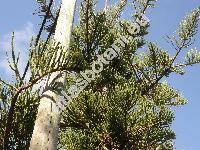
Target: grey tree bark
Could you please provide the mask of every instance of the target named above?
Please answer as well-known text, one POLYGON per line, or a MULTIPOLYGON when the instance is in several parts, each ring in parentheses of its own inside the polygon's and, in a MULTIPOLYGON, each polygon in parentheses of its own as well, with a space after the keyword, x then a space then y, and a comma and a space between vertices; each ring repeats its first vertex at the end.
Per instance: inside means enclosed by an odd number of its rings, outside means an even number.
POLYGON ((108 0, 105 0, 104 5, 104 11, 106 12, 108 8, 108 0))
MULTIPOLYGON (((59 96, 55 93, 49 89, 43 93, 38 109, 37 117, 36 119, 34 128, 31 141, 30 144, 30 150, 41 150, 45 149, 52 150, 56 150, 57 147, 59 130, 60 114, 59 109, 56 104, 59 100, 59 96), (53 99, 54 101, 51 100, 53 99)), ((68 49, 70 41, 72 27, 76 0, 62 0, 61 8, 57 23, 56 28, 54 39, 65 47, 64 50, 60 50, 58 51, 57 56, 59 56, 59 53, 63 53, 64 52, 68 49)), ((61 72, 57 72, 55 73, 50 75, 49 78, 49 83, 52 84, 53 79, 59 75, 62 75, 62 77, 58 79, 56 80, 58 80, 64 84, 65 80, 65 73, 61 72)))

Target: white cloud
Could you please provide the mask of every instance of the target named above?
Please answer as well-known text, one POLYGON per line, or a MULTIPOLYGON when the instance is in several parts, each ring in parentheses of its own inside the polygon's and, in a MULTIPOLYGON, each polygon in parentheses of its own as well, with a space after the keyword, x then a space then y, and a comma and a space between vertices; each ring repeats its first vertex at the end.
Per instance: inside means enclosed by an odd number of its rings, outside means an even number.
MULTIPOLYGON (((33 28, 33 24, 31 22, 27 22, 22 29, 16 30, 14 32, 15 36, 14 40, 14 44, 16 55, 20 52, 19 69, 20 72, 22 73, 25 67, 28 57, 28 50, 31 38, 34 34, 33 28)), ((0 37, 0 58, 0 74, 5 80, 8 76, 7 75, 11 74, 11 69, 10 71, 9 66, 7 62, 5 52, 10 52, 11 46, 10 47, 11 39, 11 33, 7 34, 2 37, 0 37)))

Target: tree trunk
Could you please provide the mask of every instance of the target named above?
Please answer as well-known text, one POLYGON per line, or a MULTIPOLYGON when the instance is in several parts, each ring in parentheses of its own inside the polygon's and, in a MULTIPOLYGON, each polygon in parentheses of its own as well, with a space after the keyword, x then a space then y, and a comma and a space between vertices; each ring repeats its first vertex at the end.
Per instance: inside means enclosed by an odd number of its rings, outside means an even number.
MULTIPOLYGON (((43 93, 38 109, 37 117, 36 119, 34 128, 31 141, 30 144, 30 150, 41 150, 45 149, 52 150, 56 150, 58 141, 59 126, 60 118, 60 114, 58 108, 56 104, 59 100, 58 95, 49 89, 43 93), (53 99, 54 101, 51 100, 53 99)), ((62 0, 61 8, 56 28, 54 39, 65 47, 65 51, 68 49, 70 41, 72 27, 76 0, 62 0)), ((51 74, 49 78, 50 84, 54 84, 50 82, 56 77, 61 74, 61 72, 56 72, 58 73, 51 74)), ((64 85, 65 79, 65 73, 63 73, 61 78, 57 79, 57 81, 62 82, 64 85)), ((57 56, 59 56, 59 53, 63 53, 64 52, 60 50, 59 52, 58 50, 57 56)))
POLYGON ((108 8, 108 0, 105 0, 104 5, 104 11, 106 12, 108 8))

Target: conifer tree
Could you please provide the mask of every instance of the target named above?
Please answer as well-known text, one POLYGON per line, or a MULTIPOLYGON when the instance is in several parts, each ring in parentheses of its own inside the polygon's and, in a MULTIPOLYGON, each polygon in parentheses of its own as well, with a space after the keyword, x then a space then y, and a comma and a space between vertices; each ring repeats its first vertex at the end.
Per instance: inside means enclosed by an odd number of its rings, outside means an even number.
MULTIPOLYGON (((29 55, 29 59, 23 74, 19 74, 18 63, 20 56, 16 54, 14 47, 14 33, 11 42, 11 54, 8 53, 8 60, 15 77, 12 83, 7 82, 1 78, 0 83, 0 133, 0 149, 29 149, 31 143, 30 149, 40 149, 49 144, 53 146, 48 149, 56 149, 77 150, 139 150, 144 149, 153 150, 174 149, 173 141, 176 137, 170 126, 174 119, 174 113, 171 108, 175 106, 179 106, 186 104, 187 100, 176 90, 163 80, 172 73, 183 75, 185 67, 200 63, 200 52, 191 48, 197 31, 200 14, 200 8, 191 11, 181 22, 176 32, 172 35, 167 37, 167 42, 173 46, 175 54, 171 56, 168 51, 162 48, 157 44, 147 40, 146 37, 150 24, 145 18, 146 12, 156 6, 156 0, 135 0, 132 4, 132 18, 123 18, 121 15, 126 7, 129 5, 127 0, 120 0, 115 4, 110 4, 106 1, 105 7, 96 9, 99 3, 94 0, 81 0, 80 9, 78 15, 79 19, 78 23, 74 25, 68 49, 69 53, 65 52, 68 40, 59 40, 60 34, 56 39, 56 24, 58 19, 58 27, 60 10, 56 8, 52 10, 52 0, 48 5, 47 1, 38 0, 40 7, 39 15, 44 17, 41 27, 37 36, 31 40, 29 55), (51 132, 52 137, 44 136, 37 136, 36 127, 41 129, 46 126, 51 124, 53 120, 49 120, 49 124, 39 124, 40 120, 38 120, 41 109, 41 101, 44 97, 47 89, 53 91, 61 99, 65 101, 65 109, 62 111, 59 129, 59 142, 56 146, 56 136, 57 132, 51 132), (70 101, 63 92, 69 93, 69 88, 76 84, 81 82, 76 79, 84 79, 83 74, 87 70, 91 70, 91 65, 101 59, 103 54, 110 48, 116 50, 116 46, 118 49, 116 57, 109 61, 104 57, 103 71, 95 74, 94 80, 89 76, 91 80, 81 92, 70 101), (45 89, 42 83, 50 81, 48 77, 53 74, 59 75, 45 89), (178 58, 183 51, 189 51, 180 63, 178 58), (56 72, 65 72, 66 85, 59 78, 64 79, 56 72), (43 141, 42 138, 49 140, 48 144, 39 143, 40 146, 36 148, 35 143, 43 141), (48 34, 47 39, 42 39, 41 34, 45 29, 48 34), (138 30, 129 30, 130 25, 139 25, 138 30), (123 38, 123 45, 115 41, 123 38), (31 75, 28 81, 26 80, 29 69, 31 75), (38 89, 37 83, 41 86, 38 89), (64 90, 59 89, 64 86, 64 90)), ((56 116, 55 126, 49 128, 58 130, 59 114, 56 116)), ((41 115, 48 120, 48 113, 44 110, 41 115)), ((53 99, 47 104, 53 104, 55 107, 58 102, 53 99)), ((78 93, 77 88, 70 92, 78 93)), ((63 33, 64 36, 71 33, 69 29, 67 34, 63 33)), ((66 27, 62 22, 61 26, 66 27)))
MULTIPOLYGON (((42 95, 38 109, 37 117, 36 119, 33 133, 30 146, 30 150, 46 149, 50 149, 51 150, 56 149, 58 140, 59 125, 60 119, 60 115, 58 107, 55 105, 57 104, 59 100, 57 95, 54 91, 53 89, 49 88, 49 87, 53 86, 57 83, 59 83, 64 84, 65 80, 66 73, 65 73, 61 71, 56 71, 58 72, 50 73, 47 82, 47 86, 45 87, 45 91, 42 95)), ((63 55, 63 57, 67 57, 66 56, 70 41, 72 26, 74 13, 76 0, 72 0, 70 1, 66 0, 62 0, 61 8, 59 13, 58 18, 56 25, 54 38, 55 42, 59 44, 59 46, 62 46, 62 49, 58 49, 58 51, 54 54, 55 60, 49 63, 54 63, 55 67, 59 66, 58 60, 59 60, 61 55, 63 55)))
MULTIPOLYGON (((79 71, 91 68, 90 64, 99 58, 95 57, 102 54, 121 36, 132 36, 131 40, 124 47, 120 47, 120 52, 119 57, 111 61, 110 64, 104 66, 103 70, 87 88, 75 99, 68 105, 62 116, 63 118, 61 126, 60 139, 60 144, 66 149, 99 149, 103 150, 110 149, 123 149, 127 150, 152 149, 173 149, 173 142, 175 135, 171 128, 172 121, 174 120, 174 114, 170 107, 184 105, 187 101, 183 96, 166 82, 161 82, 161 79, 167 77, 172 73, 183 74, 184 67, 191 65, 199 62, 200 53, 195 50, 189 51, 183 63, 176 63, 177 56, 185 49, 188 49, 193 42, 193 38, 196 33, 199 19, 199 8, 193 11, 181 22, 176 35, 168 36, 168 41, 173 45, 176 52, 174 56, 170 56, 168 52, 155 44, 145 39, 145 35, 148 34, 148 23, 144 26, 140 26, 140 32, 136 35, 132 35, 128 32, 126 26, 133 20, 128 20, 118 19, 126 4, 126 0, 117 7, 111 6, 109 10, 105 12, 95 12, 94 1, 83 0, 80 13, 80 23, 74 30, 72 38, 73 39, 70 48, 77 53, 75 57, 71 56, 73 64, 77 61, 77 68, 82 70, 76 71, 75 80, 73 76, 68 82, 70 84, 65 88, 68 89, 81 76, 79 71)), ((138 1, 134 5, 137 11, 134 15, 134 20, 141 20, 140 16, 144 14, 148 8, 154 6, 155 1, 138 1)))

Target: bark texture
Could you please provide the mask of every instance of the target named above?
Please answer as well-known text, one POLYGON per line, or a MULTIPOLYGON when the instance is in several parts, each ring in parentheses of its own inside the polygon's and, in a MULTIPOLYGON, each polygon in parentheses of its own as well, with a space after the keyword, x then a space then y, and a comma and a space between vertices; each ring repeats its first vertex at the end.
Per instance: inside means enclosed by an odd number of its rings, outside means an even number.
MULTIPOLYGON (((56 150, 58 141, 59 126, 60 118, 60 114, 58 108, 56 104, 59 100, 59 96, 50 89, 47 89, 43 94, 39 104, 37 117, 35 123, 34 130, 32 136, 32 138, 30 144, 30 150, 44 150, 42 149, 49 150, 56 150)), ((67 50, 69 46, 73 21, 76 0, 62 0, 61 8, 56 28, 54 39, 65 47, 64 51, 59 50, 57 54, 58 57, 60 52, 61 53, 62 53, 67 50)), ((62 82, 64 85, 65 79, 65 73, 57 72, 55 73, 50 75, 48 83, 51 85, 56 81, 57 82, 62 82), (61 75, 58 79, 54 80, 56 78, 61 75)))

